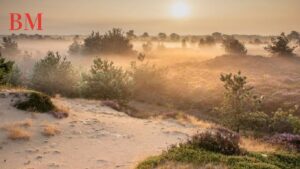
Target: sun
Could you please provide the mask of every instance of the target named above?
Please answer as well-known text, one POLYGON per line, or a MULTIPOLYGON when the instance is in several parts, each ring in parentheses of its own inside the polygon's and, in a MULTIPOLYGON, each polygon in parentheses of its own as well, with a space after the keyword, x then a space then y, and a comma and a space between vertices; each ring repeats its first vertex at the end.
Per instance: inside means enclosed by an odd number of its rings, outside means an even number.
POLYGON ((174 3, 171 7, 171 13, 173 17, 178 18, 184 18, 188 16, 190 12, 190 8, 189 8, 188 4, 182 1, 174 3))

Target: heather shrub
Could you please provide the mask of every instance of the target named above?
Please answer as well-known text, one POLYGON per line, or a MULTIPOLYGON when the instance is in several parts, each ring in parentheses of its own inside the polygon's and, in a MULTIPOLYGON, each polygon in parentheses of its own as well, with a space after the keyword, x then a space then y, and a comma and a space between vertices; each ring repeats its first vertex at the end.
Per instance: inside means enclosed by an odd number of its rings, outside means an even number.
POLYGON ((92 66, 89 74, 83 74, 82 91, 82 95, 88 98, 98 99, 111 100, 116 100, 122 103, 126 102, 130 99, 131 95, 131 82, 129 74, 127 71, 125 71, 120 67, 115 66, 114 63, 109 61, 99 58, 94 60, 94 64, 92 66))
POLYGON ((228 155, 240 154, 241 150, 239 146, 239 135, 236 133, 227 129, 219 128, 214 128, 206 131, 193 136, 189 143, 190 144, 199 148, 211 151, 228 155))
POLYGON ((291 150, 297 150, 295 151, 300 152, 300 135, 295 135, 287 133, 283 133, 281 134, 277 134, 269 138, 266 138, 267 141, 273 144, 278 144, 282 145, 288 149, 291 150))
POLYGON ((77 94, 75 92, 77 84, 78 76, 72 66, 71 62, 66 60, 66 57, 63 57, 58 53, 49 52, 46 57, 35 64, 31 81, 31 84, 32 88, 36 89, 36 90, 44 92, 50 95, 60 94, 68 96, 73 96, 77 94))

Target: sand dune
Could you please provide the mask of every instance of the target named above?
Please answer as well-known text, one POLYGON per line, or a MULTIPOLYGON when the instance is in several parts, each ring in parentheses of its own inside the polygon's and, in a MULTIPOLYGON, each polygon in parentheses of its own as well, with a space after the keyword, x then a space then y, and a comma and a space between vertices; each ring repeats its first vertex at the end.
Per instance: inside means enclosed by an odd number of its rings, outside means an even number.
POLYGON ((197 127, 190 125, 183 125, 175 121, 167 120, 143 120, 130 117, 124 113, 115 111, 110 108, 101 106, 100 102, 80 99, 70 99, 60 98, 52 99, 55 103, 69 108, 70 115, 67 119, 58 120, 47 114, 41 114, 30 112, 19 111, 12 106, 13 97, 8 95, 7 93, 0 98, 0 126, 3 128, 0 131, 0 169, 41 169, 45 168, 78 169, 95 169, 126 168, 133 168, 137 163, 150 155, 158 154, 172 144, 180 142, 186 139, 197 131, 197 127), (25 130, 31 134, 30 140, 11 140, 7 138, 8 131, 4 129, 10 126, 16 126, 25 121, 30 121, 30 125, 22 126, 25 130), (53 137, 48 137, 42 134, 44 125, 51 125, 56 127, 61 132, 53 137))

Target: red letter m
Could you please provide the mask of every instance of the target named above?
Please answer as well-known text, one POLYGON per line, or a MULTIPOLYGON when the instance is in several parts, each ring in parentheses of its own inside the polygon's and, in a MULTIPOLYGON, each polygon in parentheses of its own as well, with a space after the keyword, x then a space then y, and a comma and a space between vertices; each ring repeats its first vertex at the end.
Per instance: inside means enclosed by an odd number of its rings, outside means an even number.
POLYGON ((26 18, 25 21, 25 30, 29 30, 27 26, 28 26, 28 22, 31 29, 32 30, 34 30, 36 23, 37 25, 37 30, 42 30, 42 13, 38 13, 36 18, 35 19, 34 23, 29 13, 25 13, 26 18))

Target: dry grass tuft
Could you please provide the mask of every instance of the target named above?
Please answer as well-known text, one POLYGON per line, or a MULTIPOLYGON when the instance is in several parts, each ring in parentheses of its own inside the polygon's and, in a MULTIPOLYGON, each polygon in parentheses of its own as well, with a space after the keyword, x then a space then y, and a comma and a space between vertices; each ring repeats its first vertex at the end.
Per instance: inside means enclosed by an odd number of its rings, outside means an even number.
POLYGON ((212 124, 214 123, 207 122, 199 119, 193 116, 183 112, 170 112, 168 113, 164 113, 158 116, 159 118, 164 119, 173 119, 178 121, 179 123, 184 124, 190 124, 203 128, 210 128, 216 125, 212 124))
POLYGON ((31 136, 31 134, 27 131, 26 130, 16 126, 13 126, 7 129, 8 133, 8 138, 12 140, 30 140, 31 136))
POLYGON ((274 152, 276 151, 281 148, 278 146, 272 145, 262 141, 258 140, 254 138, 241 138, 241 142, 240 146, 248 151, 255 152, 274 152))
POLYGON ((21 127, 25 127, 26 128, 31 127, 33 123, 31 119, 26 119, 23 121, 18 122, 14 125, 21 127))
POLYGON ((60 129, 56 126, 55 125, 47 124, 43 126, 43 129, 42 134, 45 136, 49 137, 54 136, 61 133, 60 129))

